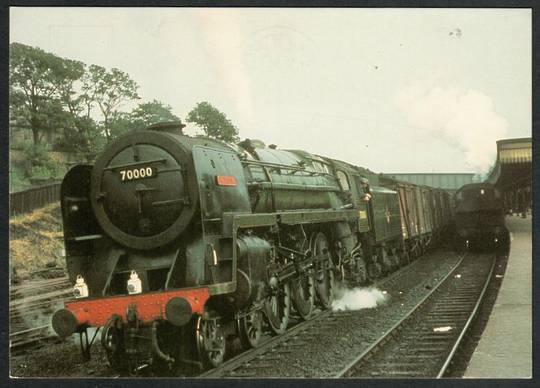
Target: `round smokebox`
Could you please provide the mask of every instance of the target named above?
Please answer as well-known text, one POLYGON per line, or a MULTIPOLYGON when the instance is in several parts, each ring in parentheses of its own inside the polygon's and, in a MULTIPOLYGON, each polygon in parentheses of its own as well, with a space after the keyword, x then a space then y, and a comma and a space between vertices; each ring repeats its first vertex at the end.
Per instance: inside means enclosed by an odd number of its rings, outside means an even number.
POLYGON ((198 187, 190 149, 182 136, 164 132, 142 130, 128 133, 115 141, 97 158, 92 170, 91 183, 91 200, 96 219, 107 235, 123 245, 131 248, 150 250, 169 244, 182 234, 192 220, 197 209, 198 187))

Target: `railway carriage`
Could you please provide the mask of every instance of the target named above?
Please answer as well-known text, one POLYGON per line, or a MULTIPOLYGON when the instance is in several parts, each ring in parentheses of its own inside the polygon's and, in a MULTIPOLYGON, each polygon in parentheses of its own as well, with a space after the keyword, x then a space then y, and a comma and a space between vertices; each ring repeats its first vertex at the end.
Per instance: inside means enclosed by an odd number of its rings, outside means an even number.
POLYGON ((439 189, 432 189, 431 202, 430 204, 433 217, 433 226, 435 231, 440 231, 442 224, 442 210, 441 197, 441 193, 439 189))
POLYGON ((101 327, 101 343, 113 368, 128 372, 142 364, 170 367, 179 362, 194 362, 209 367, 220 365, 225 355, 227 338, 237 336, 246 348, 258 346, 264 324, 277 335, 286 330, 291 314, 307 320, 318 306, 324 309, 332 306, 336 281, 353 281, 361 284, 393 270, 424 248, 432 231, 429 190, 407 184, 379 185, 379 177, 368 170, 340 161, 300 151, 261 147, 257 142, 246 140, 237 146, 206 138, 184 136, 178 123, 162 123, 121 136, 99 156, 94 165, 77 165, 67 173, 60 188, 67 266, 76 297, 53 315, 53 329, 64 336, 79 332, 84 354, 89 355, 88 327, 101 327))
POLYGON ((441 189, 436 189, 425 186, 418 186, 407 182, 399 181, 388 177, 382 176, 380 179, 382 185, 394 190, 398 193, 398 198, 399 212, 401 216, 401 227, 403 239, 407 251, 413 257, 417 257, 423 253, 431 243, 433 239, 438 239, 451 224, 452 216, 449 209, 449 203, 450 195, 445 191, 441 189))

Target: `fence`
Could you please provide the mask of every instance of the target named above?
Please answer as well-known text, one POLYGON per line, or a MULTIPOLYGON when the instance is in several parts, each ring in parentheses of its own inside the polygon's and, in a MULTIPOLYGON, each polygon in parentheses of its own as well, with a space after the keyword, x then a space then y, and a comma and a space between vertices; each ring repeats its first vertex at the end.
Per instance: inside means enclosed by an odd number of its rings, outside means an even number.
POLYGON ((26 213, 36 209, 60 200, 60 183, 53 183, 17 192, 10 193, 10 216, 26 213))

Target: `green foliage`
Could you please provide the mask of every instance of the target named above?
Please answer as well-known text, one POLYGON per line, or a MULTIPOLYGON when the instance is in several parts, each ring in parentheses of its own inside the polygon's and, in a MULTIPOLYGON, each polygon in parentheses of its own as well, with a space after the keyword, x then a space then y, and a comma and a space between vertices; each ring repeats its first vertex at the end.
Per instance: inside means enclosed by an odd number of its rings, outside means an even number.
POLYGON ((33 166, 29 172, 29 176, 34 179, 37 178, 49 179, 53 178, 57 176, 57 173, 55 169, 52 169, 47 166, 33 166))
POLYGON ((190 111, 186 119, 187 122, 193 123, 202 129, 206 136, 218 139, 227 142, 237 142, 239 139, 238 134, 238 130, 226 116, 208 102, 199 102, 197 106, 190 111))
POLYGON ((84 117, 71 117, 65 120, 69 125, 63 126, 63 136, 56 139, 54 145, 54 149, 59 151, 85 153, 92 153, 101 150, 106 142, 101 134, 97 124, 93 119, 84 117))
POLYGON ((61 163, 57 162, 50 157, 50 146, 41 144, 36 145, 31 145, 25 148, 23 152, 24 152, 27 162, 25 166, 24 175, 28 178, 55 178, 63 175, 65 168, 61 163))
POLYGON ((161 102, 154 99, 151 102, 139 104, 130 114, 130 119, 134 128, 144 128, 152 124, 169 121, 181 121, 180 118, 173 114, 171 106, 164 104, 161 102))
POLYGON ((114 68, 109 71, 100 66, 94 65, 90 65, 86 76, 83 81, 83 90, 84 94, 88 100, 95 101, 98 106, 103 117, 103 132, 108 142, 113 139, 111 128, 111 120, 119 119, 114 115, 118 114, 118 108, 124 102, 140 98, 137 93, 138 86, 136 82, 130 78, 128 74, 118 69, 114 68))
POLYGON ((9 118, 10 128, 11 139, 17 139, 17 143, 22 144, 19 130, 32 134, 31 143, 22 145, 26 161, 12 171, 11 183, 19 188, 25 186, 29 179, 59 177, 65 170, 64 164, 56 162, 50 157, 50 150, 80 153, 88 159, 102 151, 108 142, 126 132, 142 128, 157 122, 181 120, 172 111, 170 106, 156 100, 140 104, 128 114, 120 109, 125 102, 141 98, 137 95, 138 85, 127 73, 115 68, 109 70, 96 64, 88 66, 81 62, 57 56, 39 48, 13 42, 10 46, 10 102, 9 118))
POLYGON ((130 118, 130 114, 123 112, 116 112, 112 117, 109 122, 109 126, 110 130, 111 138, 114 139, 124 134, 138 128, 134 126, 130 118))
POLYGON ((34 165, 42 165, 46 163, 50 159, 49 154, 49 146, 44 144, 39 144, 37 145, 31 144, 26 146, 23 151, 26 158, 29 161, 34 165))
POLYGON ((111 118, 110 123, 111 137, 115 138, 133 130, 143 129, 152 124, 168 121, 180 121, 180 118, 172 113, 172 108, 168 105, 166 105, 159 101, 155 100, 149 102, 140 104, 128 114, 123 112, 118 112, 111 118))
POLYGON ((25 175, 24 171, 20 168, 12 166, 10 169, 10 186, 9 191, 12 192, 21 191, 31 187, 31 183, 25 175))
MULTIPOLYGON (((109 70, 97 65, 87 66, 81 62, 59 57, 42 49, 13 42, 10 46, 10 128, 31 131, 34 145, 49 144, 58 150, 90 154, 99 152, 108 141, 112 140, 111 125, 119 133, 129 130, 126 115, 118 110, 123 102, 139 98, 137 94, 138 85, 126 73, 114 68, 109 70), (96 106, 104 119, 100 124, 90 116, 96 106)), ((28 159, 33 163, 41 164, 40 160, 28 159)), ((46 172, 42 169, 33 169, 42 173, 46 172)), ((29 157, 37 157, 34 151, 29 157)))
POLYGON ((78 78, 65 78, 59 87, 59 97, 65 109, 64 122, 59 126, 63 131, 63 137, 58 140, 55 145, 57 149, 68 151, 88 153, 95 149, 101 138, 100 130, 95 120, 90 117, 90 115, 94 102, 85 90, 83 85, 82 89, 77 87, 79 83, 84 83, 88 78, 86 65, 79 69, 83 71, 78 73, 78 78))
POLYGON ((58 123, 64 122, 64 113, 59 92, 62 84, 80 79, 84 72, 84 64, 80 62, 62 58, 37 48, 13 42, 10 46, 10 112, 13 125, 23 128, 28 128, 32 131, 34 144, 39 144, 43 139, 44 135, 49 135, 57 130, 58 123))

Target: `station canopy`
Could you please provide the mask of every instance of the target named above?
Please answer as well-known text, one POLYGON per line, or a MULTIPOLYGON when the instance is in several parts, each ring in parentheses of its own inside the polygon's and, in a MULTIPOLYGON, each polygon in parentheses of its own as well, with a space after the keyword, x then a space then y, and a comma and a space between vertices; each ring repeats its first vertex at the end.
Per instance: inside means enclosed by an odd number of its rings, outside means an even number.
POLYGON ((497 159, 495 167, 488 178, 487 181, 496 185, 502 192, 517 187, 530 186, 532 175, 532 138, 516 138, 497 141, 497 159))
POLYGON ((475 178, 475 173, 414 173, 385 173, 384 176, 395 180, 409 182, 418 185, 423 185, 431 187, 444 189, 450 192, 454 192, 455 191, 464 185, 473 183, 475 178))

